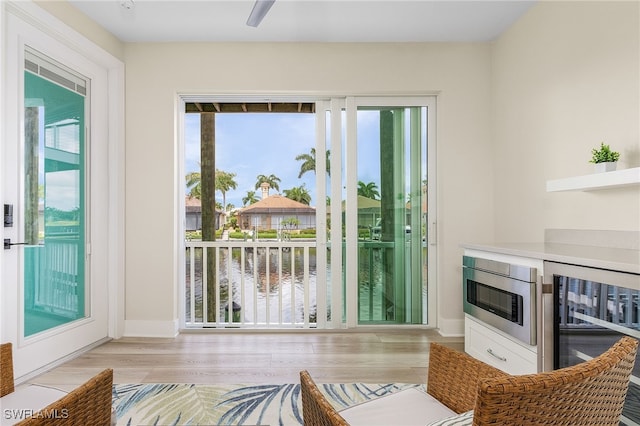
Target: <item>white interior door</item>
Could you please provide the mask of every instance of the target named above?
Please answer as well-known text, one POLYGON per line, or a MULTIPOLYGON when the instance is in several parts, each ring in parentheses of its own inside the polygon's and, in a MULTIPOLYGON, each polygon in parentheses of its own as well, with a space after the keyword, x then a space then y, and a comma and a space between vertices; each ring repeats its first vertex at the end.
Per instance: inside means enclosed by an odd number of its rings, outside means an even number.
POLYGON ((17 378, 33 375, 45 367, 103 339, 109 335, 108 248, 108 184, 106 142, 101 135, 106 134, 107 98, 107 71, 44 32, 8 13, 7 20, 4 121, 5 137, 2 159, 5 212, 4 238, 5 242, 2 261, 2 340, 14 343, 14 369, 17 378))

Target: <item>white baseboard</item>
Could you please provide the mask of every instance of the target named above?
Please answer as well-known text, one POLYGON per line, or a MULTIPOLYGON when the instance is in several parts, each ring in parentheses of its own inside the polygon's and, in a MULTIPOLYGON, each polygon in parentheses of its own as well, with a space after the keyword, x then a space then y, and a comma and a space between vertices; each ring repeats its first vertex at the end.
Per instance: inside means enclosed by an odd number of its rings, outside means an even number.
POLYGON ((178 319, 170 321, 159 321, 139 320, 125 320, 124 334, 123 337, 155 337, 172 338, 178 335, 179 327, 178 319))
POLYGON ((439 318, 438 324, 439 324, 438 330, 441 335, 447 337, 455 337, 464 336, 465 324, 463 319, 449 319, 439 318))

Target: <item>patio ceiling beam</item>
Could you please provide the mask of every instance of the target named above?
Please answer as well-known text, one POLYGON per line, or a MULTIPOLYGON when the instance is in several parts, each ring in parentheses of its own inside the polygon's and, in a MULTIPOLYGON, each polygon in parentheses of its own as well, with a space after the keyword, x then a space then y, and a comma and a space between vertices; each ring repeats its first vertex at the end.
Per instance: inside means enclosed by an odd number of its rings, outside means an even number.
POLYGON ((204 102, 186 102, 185 107, 186 113, 258 113, 262 112, 267 113, 315 113, 315 103, 311 102, 265 102, 247 103, 235 102, 222 103, 214 102, 210 103, 204 102))

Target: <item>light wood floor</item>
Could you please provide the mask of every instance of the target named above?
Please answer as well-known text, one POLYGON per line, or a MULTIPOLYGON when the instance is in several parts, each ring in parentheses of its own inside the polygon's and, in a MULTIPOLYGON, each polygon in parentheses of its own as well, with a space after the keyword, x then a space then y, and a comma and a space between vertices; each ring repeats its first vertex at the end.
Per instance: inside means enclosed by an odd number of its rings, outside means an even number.
POLYGON ((246 384, 271 383, 298 383, 299 371, 306 368, 319 383, 340 383, 357 382, 380 383, 400 382, 409 383, 425 383, 428 365, 429 343, 436 341, 463 351, 463 337, 447 338, 432 330, 386 330, 371 332, 332 332, 320 331, 298 332, 237 332, 185 333, 171 339, 125 338, 108 342, 48 372, 34 378, 29 382, 55 386, 69 390, 85 381, 105 368, 114 368, 114 383, 223 383, 246 384))

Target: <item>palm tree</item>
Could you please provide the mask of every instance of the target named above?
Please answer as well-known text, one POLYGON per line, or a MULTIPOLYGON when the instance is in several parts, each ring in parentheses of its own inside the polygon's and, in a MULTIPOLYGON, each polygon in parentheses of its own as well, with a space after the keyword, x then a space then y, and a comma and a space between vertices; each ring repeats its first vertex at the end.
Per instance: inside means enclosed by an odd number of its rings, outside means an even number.
POLYGON ((377 200, 380 196, 377 186, 374 182, 370 182, 366 184, 360 180, 358 183, 358 192, 357 190, 358 195, 366 197, 372 199, 377 200))
POLYGON ((247 195, 246 196, 242 198, 243 206, 249 205, 257 202, 259 200, 256 196, 256 192, 254 191, 247 191, 247 195))
MULTIPOLYGON (((315 148, 312 148, 309 154, 301 154, 295 157, 295 161, 302 161, 298 178, 300 178, 307 172, 311 171, 315 172, 316 166, 316 152, 315 148)), ((326 171, 329 176, 330 173, 330 150, 326 150, 326 171)))
POLYGON ((255 189, 259 189, 261 184, 266 182, 267 183, 268 183, 270 187, 276 189, 274 190, 279 191, 279 186, 278 182, 282 180, 273 174, 266 176, 262 174, 261 174, 257 176, 257 181, 255 187, 255 189))
POLYGON ((191 172, 186 175, 186 185, 188 189, 190 188, 189 196, 199 199, 201 198, 201 172, 191 172))
POLYGON ((222 201, 222 205, 226 207, 226 194, 229 190, 237 188, 237 183, 233 178, 237 175, 234 173, 227 172, 216 169, 215 180, 215 186, 217 191, 221 192, 223 198, 222 201))
POLYGON ((306 188, 304 184, 302 186, 294 187, 290 189, 283 191, 284 195, 288 198, 299 202, 304 204, 309 205, 311 201, 311 197, 309 192, 306 188))
MULTIPOLYGON (((215 176, 215 184, 216 190, 221 192, 223 199, 222 205, 226 205, 226 193, 231 189, 237 189, 237 184, 234 179, 237 174, 223 171, 216 169, 215 176)), ((196 198, 201 199, 201 172, 191 172, 186 175, 186 184, 187 188, 190 188, 189 196, 196 198)))

